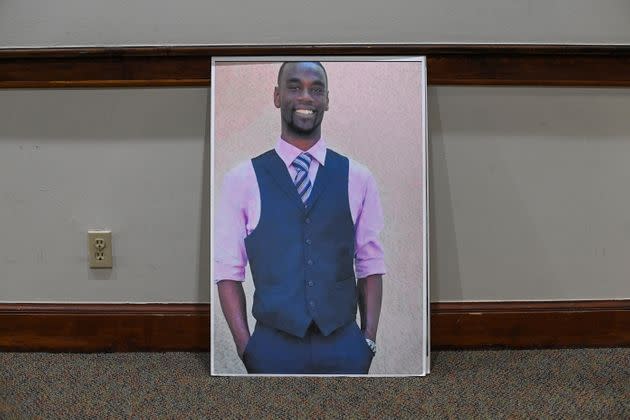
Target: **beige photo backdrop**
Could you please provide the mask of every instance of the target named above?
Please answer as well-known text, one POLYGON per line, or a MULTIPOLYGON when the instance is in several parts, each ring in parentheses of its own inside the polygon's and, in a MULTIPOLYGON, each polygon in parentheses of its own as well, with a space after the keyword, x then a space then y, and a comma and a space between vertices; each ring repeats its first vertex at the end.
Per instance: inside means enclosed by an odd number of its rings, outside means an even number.
MULTIPOLYGON (((322 122, 322 133, 329 147, 368 167, 376 179, 384 212, 385 226, 381 236, 388 270, 383 279, 383 303, 377 338, 378 350, 369 374, 422 374, 423 284, 424 212, 422 198, 424 192, 424 167, 422 118, 425 89, 422 83, 422 65, 418 62, 374 62, 323 62, 328 75, 330 108, 322 122)), ((214 199, 218 201, 224 174, 237 164, 273 148, 280 134, 280 114, 273 104, 273 92, 280 63, 217 62, 213 81, 215 90, 214 111, 214 199)), ((213 318, 212 337, 214 372, 220 374, 247 374, 236 353, 235 346, 220 307, 216 290, 213 284, 213 318)), ((253 286, 250 272, 246 269, 247 275, 244 285, 247 301, 250 330, 256 325, 251 313, 253 286)))

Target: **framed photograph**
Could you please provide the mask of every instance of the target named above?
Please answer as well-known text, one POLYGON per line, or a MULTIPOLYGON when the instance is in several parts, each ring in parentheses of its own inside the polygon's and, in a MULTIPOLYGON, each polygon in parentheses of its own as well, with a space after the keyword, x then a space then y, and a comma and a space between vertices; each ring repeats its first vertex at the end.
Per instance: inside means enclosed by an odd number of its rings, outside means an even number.
POLYGON ((359 56, 251 57, 214 57, 211 69, 211 375, 421 376, 429 373, 429 296, 426 61, 425 57, 359 56))

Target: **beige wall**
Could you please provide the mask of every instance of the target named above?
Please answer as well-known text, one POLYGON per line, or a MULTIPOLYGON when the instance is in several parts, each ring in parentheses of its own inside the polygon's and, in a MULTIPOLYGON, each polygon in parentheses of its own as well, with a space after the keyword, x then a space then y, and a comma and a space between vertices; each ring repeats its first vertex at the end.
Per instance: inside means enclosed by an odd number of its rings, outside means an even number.
MULTIPOLYGON (((327 62, 330 109, 324 116, 322 131, 329 147, 351 157, 369 168, 377 181, 383 206, 385 228, 381 236, 386 255, 388 271, 384 279, 383 308, 378 332, 379 354, 369 371, 373 374, 417 374, 422 372, 422 277, 423 220, 422 197, 423 174, 422 79, 422 68, 419 62, 379 63, 327 62)), ((280 114, 273 104, 273 94, 279 63, 254 64, 217 64, 214 81, 216 93, 215 140, 216 183, 220 186, 225 172, 238 163, 273 148, 280 133, 280 114)), ((214 311, 216 326, 214 330, 214 364, 216 373, 245 373, 234 349, 233 341, 217 300, 214 311)), ((249 273, 245 284, 251 328, 255 323, 251 317, 252 283, 249 273)))
MULTIPOLYGON (((208 88, 170 89, 0 90, 0 302, 207 302, 209 269, 209 141, 206 128, 208 88), (84 232, 90 227, 112 227, 116 267, 111 276, 90 273, 87 267, 84 232), (102 163, 89 161, 96 156, 104 156, 102 163)), ((630 181, 630 118, 630 89, 434 87, 429 89, 432 261, 431 291, 433 301, 588 299, 630 298, 629 266, 630 245, 630 202, 625 192, 630 181)))
POLYGON ((630 196, 627 192, 630 184, 630 117, 630 89, 479 87, 440 87, 429 89, 429 117, 431 158, 432 299, 440 301, 497 300, 630 299, 630 196))
POLYGON ((0 90, 0 302, 202 302, 208 299, 208 242, 209 176, 207 143, 204 139, 208 89, 77 89, 73 90, 0 90), (87 263, 87 229, 104 228, 113 230, 114 269, 90 270, 87 263))
POLYGON ((386 2, 375 0, 321 0, 316 3, 282 0, 257 1, 253 0, 181 0, 177 2, 162 0, 58 0, 53 2, 28 0, 3 0, 0 4, 0 47, 98 45, 228 44, 344 43, 355 42, 380 43, 465 43, 630 44, 630 3, 626 0, 524 0, 520 1, 490 0, 463 1, 459 0, 434 0, 428 1, 390 0, 386 2))

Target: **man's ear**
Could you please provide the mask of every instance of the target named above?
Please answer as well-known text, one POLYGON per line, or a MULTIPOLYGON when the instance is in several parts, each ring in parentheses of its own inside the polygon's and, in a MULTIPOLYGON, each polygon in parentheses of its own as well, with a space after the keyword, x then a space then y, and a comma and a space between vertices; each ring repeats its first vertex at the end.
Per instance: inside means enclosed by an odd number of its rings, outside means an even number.
POLYGON ((329 109, 329 91, 326 91, 326 100, 325 111, 328 111, 329 109))
POLYGON ((280 108, 280 94, 279 89, 280 88, 276 87, 274 89, 274 104, 276 108, 280 108))

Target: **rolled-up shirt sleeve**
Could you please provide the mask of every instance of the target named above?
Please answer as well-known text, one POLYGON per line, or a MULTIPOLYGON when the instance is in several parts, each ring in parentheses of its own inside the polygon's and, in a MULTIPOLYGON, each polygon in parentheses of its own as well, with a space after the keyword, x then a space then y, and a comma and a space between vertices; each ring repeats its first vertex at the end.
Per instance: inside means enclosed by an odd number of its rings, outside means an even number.
POLYGON ((367 169, 364 168, 364 189, 363 200, 358 212, 355 224, 355 265, 356 273, 358 278, 364 278, 370 275, 386 273, 386 267, 384 257, 384 250, 379 235, 384 226, 383 213, 376 181, 372 175, 367 169))
POLYGON ((246 236, 247 216, 245 205, 242 175, 244 171, 242 166, 233 169, 225 175, 219 197, 214 223, 214 282, 216 283, 222 280, 244 281, 245 277, 245 270, 247 263, 247 256, 243 240, 246 236))

